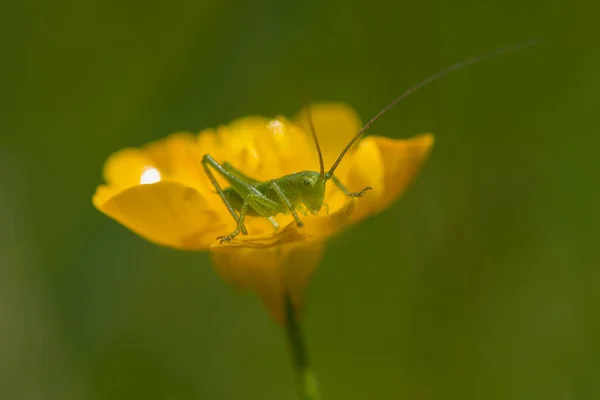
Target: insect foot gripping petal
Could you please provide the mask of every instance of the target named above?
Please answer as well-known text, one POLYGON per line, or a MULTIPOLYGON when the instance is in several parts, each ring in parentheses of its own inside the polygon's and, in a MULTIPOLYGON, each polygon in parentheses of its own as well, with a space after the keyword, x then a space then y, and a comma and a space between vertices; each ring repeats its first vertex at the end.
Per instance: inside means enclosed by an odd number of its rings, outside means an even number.
POLYGON ((220 244, 222 244, 225 242, 231 241, 234 238, 241 233, 241 230, 238 226, 233 232, 226 236, 219 236, 218 235, 217 240, 220 240, 220 244))
POLYGON ((341 182, 337 177, 333 176, 332 175, 331 179, 338 188, 339 189, 347 196, 352 197, 362 197, 365 193, 367 191, 372 189, 370 186, 365 188, 358 192, 350 192, 341 182))
POLYGON ((230 234, 224 237, 220 236, 216 239, 219 240, 220 238, 220 244, 222 244, 226 241, 229 241, 236 237, 239 233, 243 232, 245 235, 245 227, 244 223, 249 204, 253 197, 251 193, 245 199, 241 209, 240 214, 237 225, 234 231, 230 234))
POLYGON ((347 196, 352 197, 360 197, 364 196, 365 192, 372 189, 371 187, 367 187, 358 192, 351 192, 345 193, 347 196))

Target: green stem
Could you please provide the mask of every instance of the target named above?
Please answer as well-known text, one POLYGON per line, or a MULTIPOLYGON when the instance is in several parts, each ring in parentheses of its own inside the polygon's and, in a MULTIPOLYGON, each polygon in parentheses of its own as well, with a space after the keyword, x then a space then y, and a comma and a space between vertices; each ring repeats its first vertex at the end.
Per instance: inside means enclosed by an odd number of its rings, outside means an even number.
POLYGON ((285 297, 286 319, 286 332, 290 347, 293 364, 295 368, 299 395, 300 400, 321 400, 315 375, 312 370, 309 362, 308 353, 305 347, 300 326, 295 315, 294 308, 288 295, 286 293, 285 297))

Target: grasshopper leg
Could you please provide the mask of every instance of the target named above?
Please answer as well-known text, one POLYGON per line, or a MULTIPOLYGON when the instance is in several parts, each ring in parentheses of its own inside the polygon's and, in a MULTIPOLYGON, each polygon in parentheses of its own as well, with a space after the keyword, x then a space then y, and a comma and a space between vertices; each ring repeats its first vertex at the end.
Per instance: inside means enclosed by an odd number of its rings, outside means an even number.
MULTIPOLYGON (((239 218, 237 226, 233 232, 226 236, 220 236, 216 238, 220 240, 221 245, 224 241, 229 241, 236 237, 240 233, 241 233, 244 226, 244 221, 249 207, 252 207, 257 210, 267 208, 273 206, 272 202, 260 195, 257 195, 253 193, 249 193, 245 198, 241 209, 239 218)), ((273 222, 276 224, 278 223, 272 217, 268 217, 272 224, 273 222)))
POLYGON ((276 182, 272 181, 271 186, 275 192, 276 192, 280 199, 285 205, 291 213, 294 218, 296 223, 298 227, 302 227, 305 225, 304 224, 300 219, 295 208, 293 206, 288 198, 283 191, 276 182))
POLYGON ((246 175, 231 164, 228 162, 224 162, 222 165, 223 169, 232 174, 245 181, 250 184, 256 184, 261 183, 261 182, 257 180, 246 175))
POLYGON ((226 171, 221 171, 222 167, 209 155, 205 155, 202 160, 202 164, 206 174, 227 208, 230 213, 240 228, 241 232, 245 235, 247 235, 247 231, 242 221, 241 228, 240 225, 240 218, 225 196, 220 186, 209 167, 209 165, 213 167, 218 171, 225 176, 229 173, 226 171))
POLYGON ((279 224, 273 216, 267 218, 276 231, 278 230, 280 226, 279 224))
POLYGON ((358 192, 350 192, 341 182, 337 177, 333 176, 332 175, 331 179, 334 183, 346 196, 353 197, 362 197, 365 193, 367 191, 372 189, 371 187, 367 187, 358 192))

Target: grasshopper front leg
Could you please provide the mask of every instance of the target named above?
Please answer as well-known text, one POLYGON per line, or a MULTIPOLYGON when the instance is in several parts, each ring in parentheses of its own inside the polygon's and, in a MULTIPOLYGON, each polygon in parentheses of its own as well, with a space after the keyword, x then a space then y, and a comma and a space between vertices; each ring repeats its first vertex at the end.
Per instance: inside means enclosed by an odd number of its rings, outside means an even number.
POLYGON ((275 191, 282 202, 286 206, 293 216, 298 227, 303 227, 304 225, 300 219, 295 208, 293 206, 288 198, 283 191, 275 181, 273 181, 270 186, 275 191))
POLYGON ((358 192, 350 192, 341 182, 337 177, 333 176, 332 175, 331 179, 336 186, 347 196, 352 197, 362 197, 365 193, 367 191, 372 189, 371 187, 367 187, 358 192))

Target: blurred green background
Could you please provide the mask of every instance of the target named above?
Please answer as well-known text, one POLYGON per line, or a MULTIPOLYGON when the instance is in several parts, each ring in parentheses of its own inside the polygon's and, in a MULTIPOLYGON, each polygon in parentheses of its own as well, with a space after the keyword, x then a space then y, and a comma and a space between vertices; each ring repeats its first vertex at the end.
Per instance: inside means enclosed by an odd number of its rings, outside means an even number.
POLYGON ((430 130, 438 137, 432 156, 414 185, 394 207, 333 239, 310 289, 305 331, 325 399, 600 399, 600 261, 598 217, 600 170, 597 160, 600 75, 596 1, 518 1, 514 0, 397 2, 379 1, 233 2, 235 1, 27 1, 2 3, 0 145, 0 399, 296 399, 285 339, 254 296, 237 294, 214 274, 206 253, 184 253, 151 245, 95 210, 90 202, 106 156, 122 147, 140 145, 179 130, 199 131, 247 115, 292 115, 300 108, 307 90, 313 100, 348 102, 367 120, 400 92, 433 72, 466 57, 536 38, 544 40, 540 46, 464 69, 413 95, 379 121, 369 133, 401 138, 430 130))

